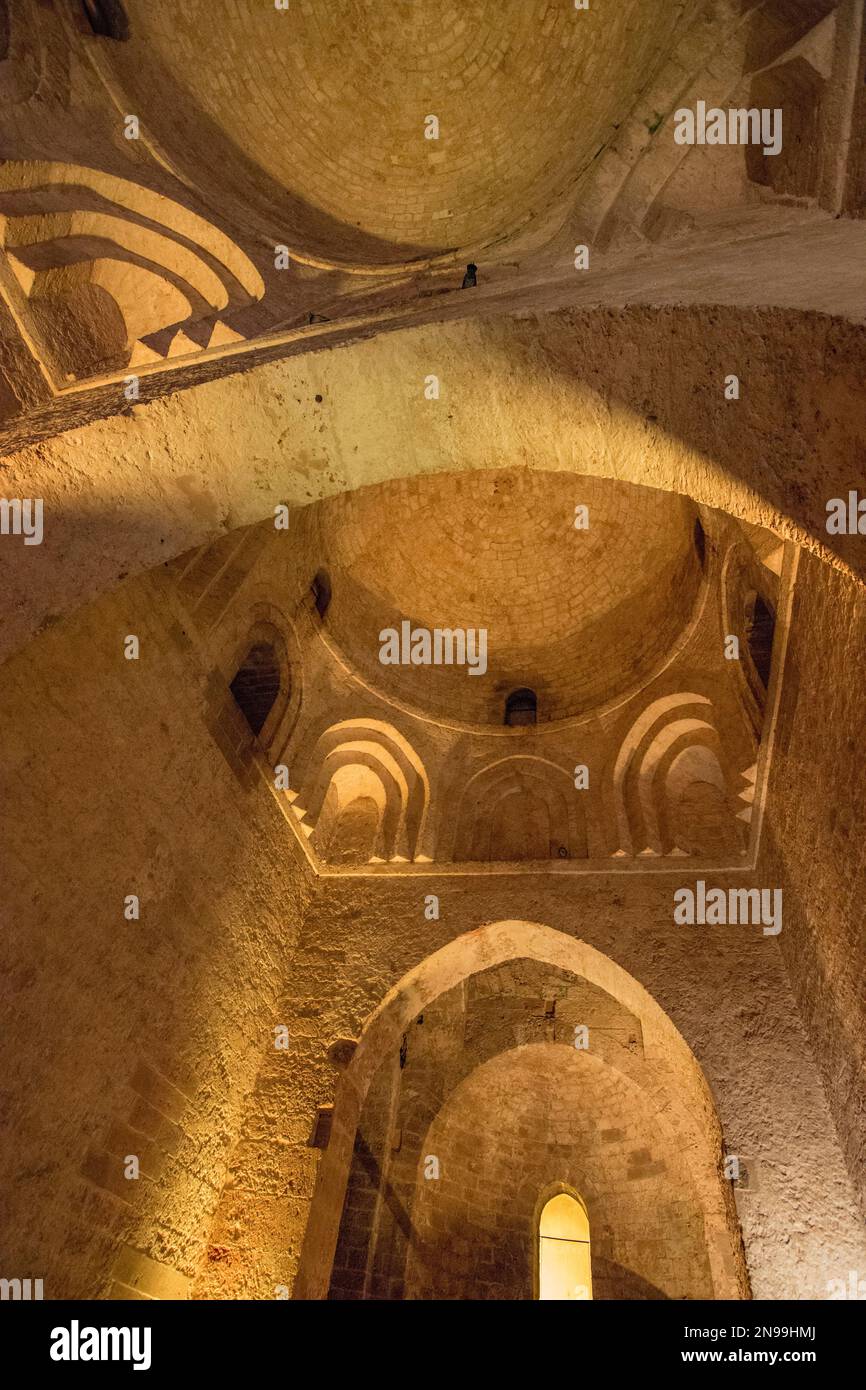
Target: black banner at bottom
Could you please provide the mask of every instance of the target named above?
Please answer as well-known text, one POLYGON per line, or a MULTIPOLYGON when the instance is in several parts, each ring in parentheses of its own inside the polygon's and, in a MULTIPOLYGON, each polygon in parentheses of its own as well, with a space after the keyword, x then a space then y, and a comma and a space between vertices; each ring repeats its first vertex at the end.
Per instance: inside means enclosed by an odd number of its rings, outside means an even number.
POLYGON ((369 1375, 370 1336, 393 1339, 381 1347, 397 1351, 401 1337, 430 1337, 422 1363, 392 1367, 395 1374, 435 1369, 439 1354, 449 1356, 455 1345, 447 1335, 460 1337, 462 1373, 474 1362, 488 1375, 501 1363, 513 1372, 513 1358, 533 1346, 552 1353, 556 1359, 589 1356, 595 1368, 601 1355, 612 1372, 634 1368, 664 1374, 673 1368, 806 1366, 825 1376, 857 1363, 863 1332, 863 1309, 856 1300, 831 1302, 588 1302, 570 1313, 565 1303, 449 1303, 370 1306, 290 1302, 6 1302, 0 1309, 6 1366, 15 1361, 20 1372, 92 1378, 101 1371, 162 1378, 171 1373, 204 1372, 219 1376, 240 1372, 289 1376, 304 1372, 311 1358, 325 1358, 328 1382, 343 1375, 369 1375), (563 1334, 577 1340, 552 1343, 549 1338, 563 1334))

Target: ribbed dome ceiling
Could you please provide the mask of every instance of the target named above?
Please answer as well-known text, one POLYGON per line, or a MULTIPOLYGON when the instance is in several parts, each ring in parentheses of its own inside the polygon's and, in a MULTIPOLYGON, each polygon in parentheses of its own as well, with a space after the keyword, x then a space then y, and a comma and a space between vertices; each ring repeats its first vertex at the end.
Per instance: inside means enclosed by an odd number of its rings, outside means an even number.
POLYGON ((285 12, 266 0, 185 0, 178 6, 128 0, 132 41, 113 45, 109 55, 128 110, 140 115, 143 139, 152 139, 170 163, 199 187, 208 188, 227 216, 258 212, 280 240, 325 259, 381 265, 454 248, 477 249, 568 200, 576 180, 625 116, 667 52, 684 7, 633 0, 594 0, 589 11, 577 11, 569 0, 513 0, 468 4, 462 0, 293 0, 285 12), (425 119, 439 118, 439 140, 425 139, 425 119))
POLYGON ((432 477, 382 485, 339 496, 319 506, 320 553, 331 577, 333 595, 326 629, 358 671, 377 689, 426 712, 472 723, 502 724, 505 696, 516 687, 528 687, 538 692, 540 721, 585 714, 646 680, 666 657, 693 611, 702 573, 693 542, 694 511, 684 499, 661 491, 600 479, 509 470, 499 473, 432 477), (391 666, 380 663, 380 632, 406 619, 416 627, 485 628, 488 633, 488 671, 473 677, 457 666, 391 666), (589 530, 574 530, 575 505, 589 506, 589 530))

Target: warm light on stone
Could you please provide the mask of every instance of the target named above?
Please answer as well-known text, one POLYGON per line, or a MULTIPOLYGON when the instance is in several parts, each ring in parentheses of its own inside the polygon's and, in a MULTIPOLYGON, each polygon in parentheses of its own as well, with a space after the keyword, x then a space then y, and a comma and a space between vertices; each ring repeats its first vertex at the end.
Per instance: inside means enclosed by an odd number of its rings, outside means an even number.
POLYGON ((866 36, 862 3, 596 0, 181 0, 0 0, 0 765, 3 1024, 0 1297, 63 1300, 581 1301, 579 1350, 603 1302, 859 1299, 866 1284, 864 689, 866 638, 866 36))

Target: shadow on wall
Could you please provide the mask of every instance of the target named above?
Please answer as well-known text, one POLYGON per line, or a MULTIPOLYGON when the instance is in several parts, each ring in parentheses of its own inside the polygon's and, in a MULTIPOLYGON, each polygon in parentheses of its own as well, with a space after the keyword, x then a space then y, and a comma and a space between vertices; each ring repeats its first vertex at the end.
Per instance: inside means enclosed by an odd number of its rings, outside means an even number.
POLYGON ((593 1256, 592 1275, 594 1296, 598 1298, 609 1298, 619 1300, 634 1300, 667 1301, 669 1296, 631 1269, 603 1257, 593 1256))
MULTIPOLYGON (((662 486, 657 464, 672 457, 674 442, 686 448, 692 457, 677 459, 677 491, 743 520, 768 525, 756 507, 749 516, 726 505, 721 487, 707 485, 707 467, 744 486, 819 544, 826 558, 833 553, 860 575, 866 573, 858 537, 828 536, 826 502, 835 495, 847 496, 847 472, 839 477, 842 453, 866 448, 866 401, 854 384, 866 367, 866 345, 861 328, 838 320, 779 309, 769 312, 725 307, 684 309, 669 308, 608 311, 597 330, 610 351, 589 350, 583 335, 592 316, 562 310, 552 320, 547 342, 538 331, 538 320, 516 322, 511 357, 526 360, 526 380, 538 375, 539 359, 550 371, 544 386, 554 410, 577 385, 632 416, 625 428, 617 422, 626 458, 634 446, 650 452, 654 472, 630 480, 662 486), (806 369, 797 375, 797 388, 778 377, 778 362, 799 355, 808 345, 828 366, 820 375, 806 369), (739 370, 741 400, 725 400, 722 363, 739 370), (689 366, 674 376, 654 370, 653 363, 675 359, 689 366), (785 449, 785 468, 778 466, 779 449, 785 449), (839 430, 850 443, 840 447, 839 430), (630 340, 622 334, 630 320, 630 340)), ((566 425, 557 444, 559 461, 584 459, 567 440, 572 431, 566 425)), ((503 377, 513 380, 515 361, 502 360, 503 377)), ((613 476, 612 461, 601 465, 600 474, 613 476)))
POLYGON ((222 222, 251 225, 272 244, 287 244, 294 259, 339 266, 378 267, 418 261, 422 266, 430 257, 451 254, 447 248, 387 242, 331 215, 275 180, 210 116, 162 62, 153 44, 147 47, 146 73, 140 69, 140 54, 132 48, 111 52, 112 66, 119 71, 134 110, 143 112, 142 122, 169 159, 182 184, 190 183, 222 222), (232 185, 227 197, 218 198, 215 191, 225 188, 227 170, 231 170, 232 185), (185 131, 185 138, 178 141, 176 132, 185 131), (158 103, 151 97, 158 92, 158 103))
MULTIPOLYGON (((474 328, 471 365, 465 362, 464 387, 446 418, 424 416, 425 466, 453 469, 453 430, 467 433, 466 466, 489 467, 487 438, 479 438, 475 424, 495 399, 503 437, 490 440, 498 464, 583 469, 668 488, 764 526, 775 523, 799 544, 807 539, 860 574, 865 564, 859 537, 826 535, 828 499, 846 495, 850 481, 844 459, 866 451, 866 400, 858 386, 866 368, 866 348, 861 330, 825 317, 780 311, 762 314, 721 308, 702 311, 667 309, 552 314, 542 320, 483 321, 474 328), (743 377, 743 401, 725 401, 720 363, 737 365, 743 377), (526 452, 514 443, 526 437, 530 418, 539 447, 526 452), (673 356, 689 365, 672 378, 666 366, 673 356), (524 381, 526 390, 501 391, 501 381, 524 381), (816 378, 810 364, 826 361, 827 371, 816 378)), ((229 465, 221 415, 194 412, 212 397, 204 386, 201 396, 181 394, 137 416, 91 427, 87 437, 61 436, 37 458, 31 450, 8 461, 7 492, 45 497, 46 531, 36 566, 31 548, 3 546, 0 556, 10 615, 3 629, 6 651, 23 642, 34 623, 78 605, 126 572, 134 573, 176 556, 243 519, 245 525, 272 515, 272 505, 302 493, 308 501, 326 492, 352 490, 345 475, 334 479, 325 461, 300 471, 283 449, 275 450, 272 503, 253 484, 252 462, 229 465), (164 459, 165 438, 173 439, 170 475, 148 496, 121 471, 122 461, 149 448, 164 459), (103 464, 98 485, 89 481, 87 503, 57 494, 57 477, 66 475, 84 443, 103 464), (214 480, 198 472, 203 457, 218 460, 214 480), (195 452, 195 465, 178 452, 182 440, 195 452), (184 492, 190 478, 197 484, 194 494, 184 492)), ((257 479, 271 457, 249 375, 222 381, 219 396, 238 436, 232 455, 249 445, 257 479)), ((369 371, 352 377, 343 369, 333 424, 341 435, 354 429, 354 411, 368 417, 378 402, 369 371)), ((412 435, 423 425, 417 408, 391 396, 382 407, 388 432, 394 439, 412 435)), ((406 476, 403 454, 384 453, 366 424, 362 432, 380 475, 406 476)), ((337 359, 349 369, 346 353, 318 359, 323 378, 337 359)), ((261 369, 261 386, 277 380, 288 368, 261 369)), ((377 358, 385 345, 377 339, 356 349, 377 358)), ((453 354, 455 329, 441 329, 443 342, 453 354)), ((360 455, 353 476, 363 476, 368 462, 360 455)), ((306 448, 304 424, 299 431, 298 460, 306 448)))

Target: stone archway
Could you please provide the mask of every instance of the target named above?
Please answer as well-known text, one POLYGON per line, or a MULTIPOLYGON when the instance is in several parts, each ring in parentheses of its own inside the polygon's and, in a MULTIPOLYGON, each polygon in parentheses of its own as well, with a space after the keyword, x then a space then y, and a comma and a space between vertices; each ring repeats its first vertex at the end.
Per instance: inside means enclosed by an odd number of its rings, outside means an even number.
POLYGON ((524 921, 498 921, 460 936, 416 966, 391 990, 367 1022, 352 1059, 338 1085, 329 1143, 320 1165, 294 1288, 294 1298, 326 1298, 357 1126, 371 1082, 384 1057, 400 1052, 401 1040, 409 1023, 441 994, 488 968, 510 961, 528 959, 562 969, 607 993, 640 1021, 645 1058, 651 1059, 656 1097, 677 1140, 702 1207, 713 1290, 715 1298, 745 1297, 746 1283, 737 1219, 730 1193, 719 1177, 722 1136, 714 1101, 697 1059, 667 1015, 633 977, 596 949, 542 924, 524 921))
MULTIPOLYGON (((387 1256, 398 1256, 398 1273, 388 1292, 393 1298, 403 1285, 405 1299, 469 1299, 526 1300, 533 1295, 537 1275, 538 1195, 564 1183, 582 1196, 593 1233, 592 1282, 594 1299, 712 1299, 714 1290, 699 1199, 673 1130, 644 1088, 590 1052, 551 1041, 528 1043, 495 1055, 475 1067, 446 1098, 425 1133, 407 1211, 410 1238, 403 1271, 399 1268, 402 1251, 387 1223, 387 1209, 379 1214, 376 1255, 385 1250, 368 1284, 374 1298, 384 1286, 387 1256), (434 1158, 439 1172, 433 1179, 424 1172, 434 1158)), ((393 1165, 386 1180, 392 1186, 393 1165)))
POLYGON ((856 536, 826 534, 827 500, 848 495, 849 464, 866 447, 862 331, 820 314, 696 306, 671 308, 558 309, 420 326, 342 345, 342 349, 273 363, 135 409, 135 414, 89 424, 5 459, 7 496, 43 498, 46 530, 35 568, 31 549, 7 547, 0 556, 0 582, 9 599, 0 656, 12 652, 37 630, 119 582, 228 531, 274 516, 275 506, 292 507, 380 482, 434 473, 514 467, 614 479, 678 493, 775 532, 862 579, 865 566, 856 536), (724 400, 726 368, 736 368, 744 389, 741 403, 724 400), (434 366, 444 395, 426 401, 422 385, 434 366), (835 366, 818 377, 813 364, 823 359, 835 366), (668 365, 674 353, 683 365, 672 380, 668 365))

